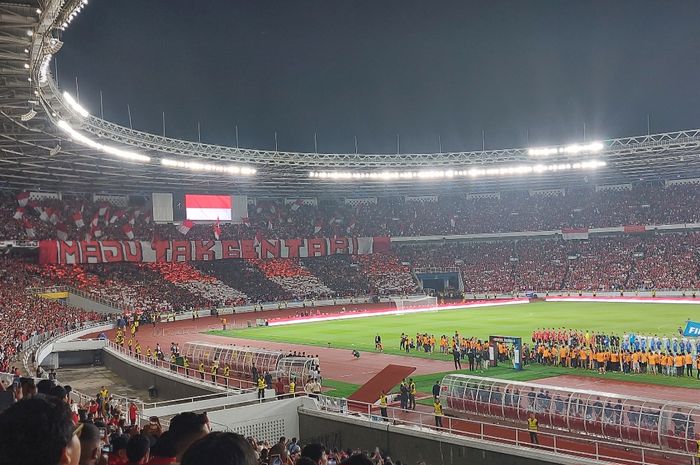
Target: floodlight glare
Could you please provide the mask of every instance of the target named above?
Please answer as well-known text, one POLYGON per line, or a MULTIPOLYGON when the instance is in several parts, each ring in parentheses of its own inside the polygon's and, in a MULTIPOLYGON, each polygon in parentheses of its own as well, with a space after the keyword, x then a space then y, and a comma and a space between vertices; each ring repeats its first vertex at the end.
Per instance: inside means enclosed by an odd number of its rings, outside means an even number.
POLYGON ((79 114, 83 117, 89 117, 89 112, 78 103, 68 92, 64 91, 63 94, 64 99, 69 106, 79 114))

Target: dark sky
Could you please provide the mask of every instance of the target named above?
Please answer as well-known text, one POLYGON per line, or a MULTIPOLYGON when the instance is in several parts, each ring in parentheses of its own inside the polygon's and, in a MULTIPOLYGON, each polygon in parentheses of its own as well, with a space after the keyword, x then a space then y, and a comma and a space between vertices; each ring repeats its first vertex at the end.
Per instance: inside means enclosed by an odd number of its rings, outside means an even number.
POLYGON ((196 140, 197 121, 201 121, 203 141, 235 145, 235 125, 239 126, 240 146, 274 148, 274 131, 278 132, 279 150, 313 151, 313 134, 317 131, 319 151, 354 151, 353 136, 357 135, 360 152, 396 152, 396 134, 400 133, 402 153, 437 151, 439 134, 445 150, 480 150, 482 129, 486 134, 486 148, 526 146, 528 130, 531 145, 580 141, 585 121, 589 140, 646 133, 646 115, 651 114, 651 130, 657 132, 700 127, 700 6, 698 0, 601 0, 425 1, 403 0, 93 0, 64 35, 65 44, 58 56, 60 85, 75 93, 75 76, 79 78, 81 102, 94 114, 99 114, 99 90, 103 90, 105 118, 127 125, 127 102, 131 105, 134 128, 161 133, 161 111, 166 111, 167 134, 171 136, 196 140))

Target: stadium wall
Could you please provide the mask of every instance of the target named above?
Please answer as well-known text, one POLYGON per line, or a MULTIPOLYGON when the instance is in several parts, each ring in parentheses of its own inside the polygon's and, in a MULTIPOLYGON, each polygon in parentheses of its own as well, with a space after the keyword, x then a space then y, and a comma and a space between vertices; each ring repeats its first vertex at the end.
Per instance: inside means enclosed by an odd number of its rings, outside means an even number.
POLYGON ((116 314, 121 313, 121 310, 93 300, 77 295, 69 291, 67 302, 69 306, 83 309, 87 311, 92 311, 104 314, 116 314))
MULTIPOLYGON (((493 464, 506 465, 539 465, 580 463, 584 461, 574 459, 570 456, 532 449, 492 443, 430 431, 391 425, 387 423, 363 420, 349 416, 303 408, 299 408, 299 421, 300 437, 302 442, 320 442, 331 448, 372 450, 377 446, 394 460, 400 460, 404 463, 416 463, 422 460, 428 465, 489 465, 493 464)), ((604 464, 594 460, 584 460, 588 464, 604 464)))
POLYGON ((168 377, 168 373, 160 373, 155 369, 148 369, 130 361, 124 359, 108 349, 104 349, 102 355, 102 361, 104 366, 124 380, 130 385, 140 389, 148 390, 152 387, 156 388, 158 392, 158 398, 162 400, 166 400, 201 396, 215 392, 222 392, 214 386, 207 387, 174 375, 168 377))

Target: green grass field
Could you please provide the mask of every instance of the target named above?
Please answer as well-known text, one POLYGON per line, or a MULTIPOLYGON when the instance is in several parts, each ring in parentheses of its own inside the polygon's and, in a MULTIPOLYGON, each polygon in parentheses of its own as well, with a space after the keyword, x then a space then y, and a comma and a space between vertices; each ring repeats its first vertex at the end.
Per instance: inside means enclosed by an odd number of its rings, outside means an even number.
MULTIPOLYGON (((381 334, 386 354, 407 355, 398 349, 401 331, 413 336, 418 332, 433 334, 438 338, 443 334, 452 335, 456 329, 462 336, 486 339, 490 335, 522 336, 524 342, 530 342, 532 330, 542 327, 561 327, 621 334, 629 331, 646 334, 673 335, 679 326, 684 326, 686 319, 699 319, 700 307, 687 304, 661 304, 540 302, 530 304, 454 310, 408 315, 385 316, 275 327, 220 331, 211 331, 212 334, 234 337, 328 347, 354 349, 362 351, 374 351, 374 335, 381 334)), ((504 366, 488 371, 487 376, 524 381, 550 376, 573 373, 583 375, 599 376, 594 372, 553 367, 531 366, 520 373, 504 366)), ((676 386, 700 388, 700 382, 693 379, 680 379, 643 375, 628 375, 608 373, 607 378, 676 386)), ((450 356, 438 354, 430 355, 414 350, 409 356, 451 360, 450 356)), ((429 384, 423 392, 428 392, 438 375, 427 375, 425 382, 429 384)), ((348 386, 343 386, 344 393, 348 386)))

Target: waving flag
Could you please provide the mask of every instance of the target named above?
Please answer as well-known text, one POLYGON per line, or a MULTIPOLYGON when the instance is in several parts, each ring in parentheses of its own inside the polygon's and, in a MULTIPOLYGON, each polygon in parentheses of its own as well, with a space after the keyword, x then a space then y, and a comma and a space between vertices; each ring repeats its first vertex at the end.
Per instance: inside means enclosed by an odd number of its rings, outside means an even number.
POLYGON ((122 228, 122 230, 126 236, 129 240, 133 240, 135 236, 133 231, 133 227, 129 224, 127 222, 122 228))
POLYGON ((22 207, 18 207, 13 217, 15 220, 19 220, 23 218, 25 211, 26 210, 22 207))
POLYGON ((59 240, 66 241, 68 238, 67 226, 62 222, 60 222, 56 224, 56 236, 59 240))
POLYGON ((75 224, 77 228, 81 228, 85 226, 85 225, 82 214, 80 211, 74 213, 72 217, 75 224))
POLYGON ((27 218, 25 218, 23 222, 26 234, 29 239, 32 239, 36 237, 35 230, 33 223, 27 218))
POLYGON ((221 235, 221 229, 219 219, 217 218, 216 222, 213 227, 214 235, 216 240, 219 240, 221 235))
POLYGON ((27 206, 29 199, 30 196, 29 192, 24 191, 26 192, 21 192, 16 196, 16 200, 17 200, 20 207, 23 207, 27 206))
POLYGON ((185 219, 178 227, 177 225, 177 229, 182 235, 187 235, 190 230, 194 225, 193 221, 185 219))

